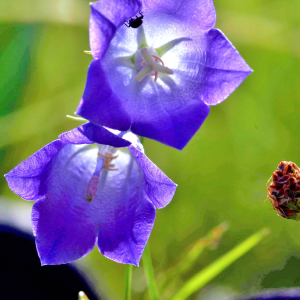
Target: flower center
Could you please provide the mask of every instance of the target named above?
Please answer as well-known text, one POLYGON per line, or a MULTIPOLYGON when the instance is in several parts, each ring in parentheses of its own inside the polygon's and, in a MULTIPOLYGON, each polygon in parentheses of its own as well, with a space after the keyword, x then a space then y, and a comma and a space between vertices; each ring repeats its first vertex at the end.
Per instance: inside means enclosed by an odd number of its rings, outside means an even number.
POLYGON ((97 162, 94 173, 93 174, 90 180, 89 179, 87 190, 85 196, 85 200, 88 202, 92 202, 94 199, 96 195, 98 189, 100 178, 100 174, 102 169, 104 169, 108 171, 114 171, 119 169, 114 168, 115 164, 111 164, 112 160, 116 159, 119 156, 114 156, 108 151, 107 150, 108 146, 104 146, 101 150, 98 151, 98 155, 97 162))
POLYGON ((135 60, 135 64, 137 68, 141 68, 139 67, 142 66, 142 68, 136 76, 136 81, 139 82, 145 78, 147 76, 155 76, 154 82, 156 82, 158 77, 158 73, 161 73, 170 75, 174 74, 172 70, 166 67, 165 67, 163 62, 159 56, 155 54, 150 54, 149 51, 154 52, 154 51, 155 50, 144 47, 136 52, 135 60), (161 64, 158 63, 160 62, 161 64))

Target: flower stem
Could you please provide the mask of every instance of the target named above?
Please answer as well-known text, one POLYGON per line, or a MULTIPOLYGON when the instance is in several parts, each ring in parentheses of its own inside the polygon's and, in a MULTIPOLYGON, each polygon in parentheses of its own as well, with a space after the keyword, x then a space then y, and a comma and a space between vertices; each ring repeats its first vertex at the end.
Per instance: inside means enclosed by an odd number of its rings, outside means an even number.
POLYGON ((66 117, 73 120, 82 122, 86 122, 87 120, 83 118, 79 117, 72 116, 70 115, 66 115, 66 117))
POLYGON ((147 281, 149 294, 151 300, 160 300, 159 295, 155 280, 154 275, 150 251, 149 242, 148 243, 145 249, 142 257, 145 274, 147 281))
POLYGON ((132 277, 132 272, 133 266, 128 264, 129 265, 126 265, 125 282, 125 300, 131 300, 131 293, 132 277))

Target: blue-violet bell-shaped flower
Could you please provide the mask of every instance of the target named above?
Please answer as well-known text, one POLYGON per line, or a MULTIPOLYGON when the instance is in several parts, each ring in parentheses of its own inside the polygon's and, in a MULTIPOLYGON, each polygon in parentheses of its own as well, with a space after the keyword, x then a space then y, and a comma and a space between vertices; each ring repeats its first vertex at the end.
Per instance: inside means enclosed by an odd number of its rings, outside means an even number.
POLYGON ((91 53, 94 59, 89 67, 85 89, 76 113, 94 123, 123 131, 130 129, 135 134, 153 139, 178 149, 183 149, 202 124, 209 113, 209 106, 218 104, 228 97, 252 71, 234 47, 220 30, 211 28, 215 25, 216 15, 213 0, 146 0, 142 3, 138 0, 104 0, 91 3, 90 32, 90 41, 91 53))
POLYGON ((99 250, 104 256, 117 262, 138 265, 154 224, 156 209, 165 207, 171 200, 175 192, 177 185, 172 181, 155 165, 148 159, 138 138, 132 132, 117 132, 89 123, 59 135, 59 139, 45 146, 5 175, 9 186, 16 194, 26 200, 35 200, 32 211, 32 222, 38 253, 43 265, 67 263, 80 258, 90 252, 97 242, 99 250))

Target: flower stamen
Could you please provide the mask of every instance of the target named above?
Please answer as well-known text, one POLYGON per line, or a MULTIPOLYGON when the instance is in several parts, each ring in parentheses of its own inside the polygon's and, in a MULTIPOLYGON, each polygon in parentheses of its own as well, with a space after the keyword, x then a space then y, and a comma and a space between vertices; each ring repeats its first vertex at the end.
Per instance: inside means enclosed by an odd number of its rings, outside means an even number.
MULTIPOLYGON (((156 72, 152 72, 147 75, 150 76, 155 76, 154 82, 156 82, 158 78, 158 71, 154 71, 156 72)), ((161 62, 164 67, 164 62, 159 57, 155 55, 151 55, 155 60, 156 64, 159 60, 161 62)), ((144 68, 147 65, 145 61, 143 61, 142 60, 141 64, 144 68)))
POLYGON ((100 152, 98 152, 98 161, 100 157, 105 158, 104 165, 103 164, 103 169, 112 171, 114 170, 119 170, 117 169, 112 168, 116 165, 113 164, 110 164, 110 162, 118 157, 118 155, 114 156, 109 152, 107 152, 104 154, 103 154, 100 152))
POLYGON ((143 68, 139 72, 136 77, 136 81, 139 82, 147 76, 155 76, 155 78, 154 82, 156 82, 158 77, 158 72, 166 74, 171 75, 174 73, 170 68, 165 67, 163 62, 158 56, 154 55, 150 55, 147 49, 148 48, 141 48, 141 53, 144 59, 145 60, 141 62, 143 68), (159 61, 163 64, 162 65, 158 64, 158 60, 159 61), (153 61, 153 57, 154 59, 156 61, 153 61))

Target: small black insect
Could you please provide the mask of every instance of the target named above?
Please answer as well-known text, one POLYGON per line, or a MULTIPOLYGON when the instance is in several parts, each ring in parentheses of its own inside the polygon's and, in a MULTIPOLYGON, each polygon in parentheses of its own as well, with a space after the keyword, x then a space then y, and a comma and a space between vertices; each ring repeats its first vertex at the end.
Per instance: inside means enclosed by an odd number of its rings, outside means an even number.
POLYGON ((130 20, 126 23, 127 22, 123 23, 128 27, 137 28, 141 25, 142 25, 143 21, 142 18, 143 20, 143 16, 141 11, 139 12, 141 16, 137 17, 139 16, 136 16, 136 19, 130 18, 130 20))

